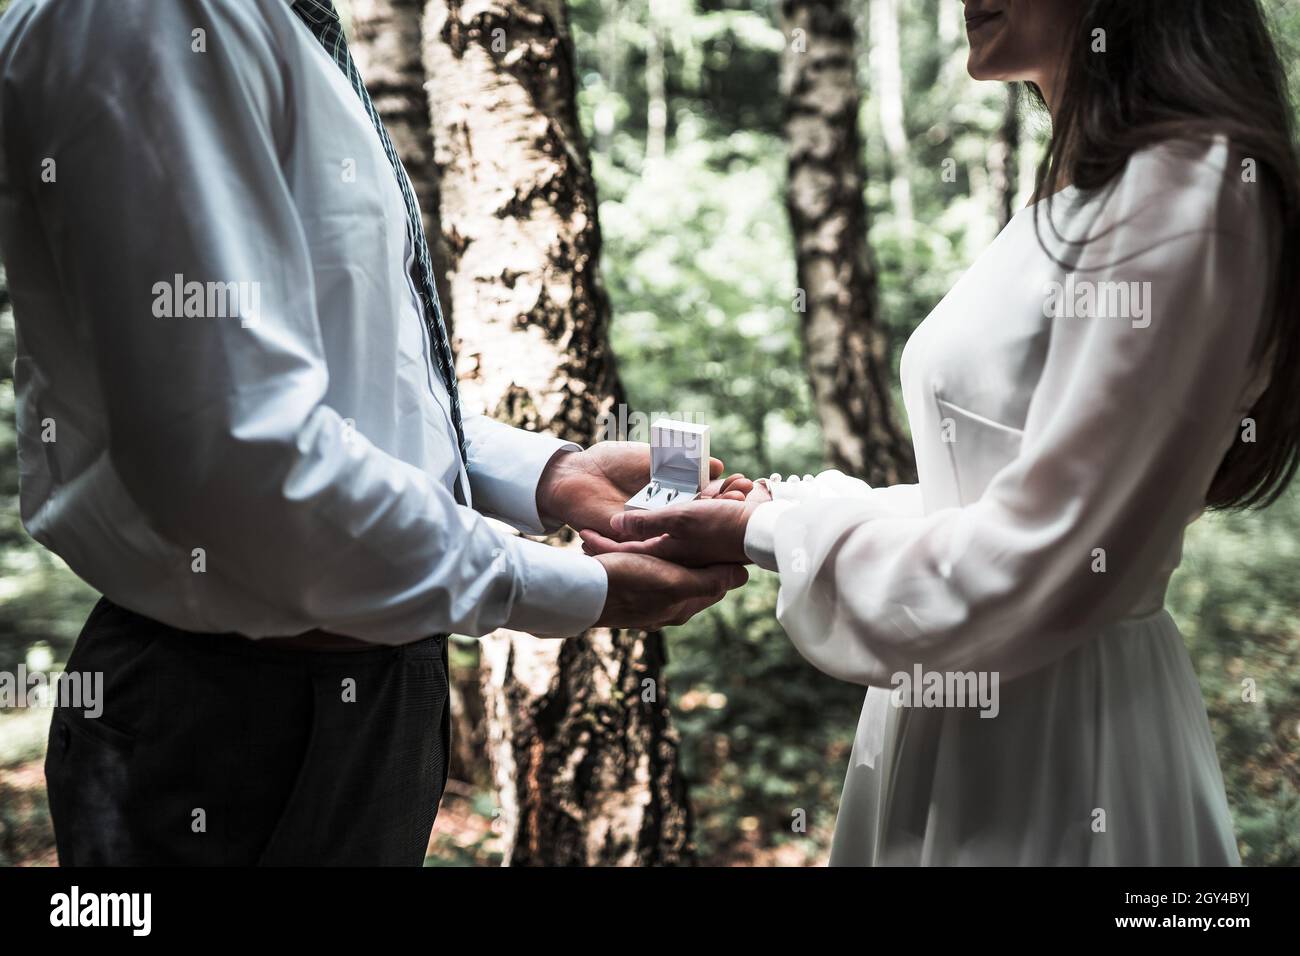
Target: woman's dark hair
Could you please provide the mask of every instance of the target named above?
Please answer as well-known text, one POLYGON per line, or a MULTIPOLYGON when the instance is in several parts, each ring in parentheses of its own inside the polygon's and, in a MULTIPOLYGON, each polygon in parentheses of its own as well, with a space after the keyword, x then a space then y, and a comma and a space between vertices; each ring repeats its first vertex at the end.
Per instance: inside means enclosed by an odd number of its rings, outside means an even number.
MULTIPOLYGON (((1271 374, 1270 383, 1248 414, 1256 425, 1257 442, 1235 441, 1221 463, 1207 495, 1207 506, 1217 509, 1264 507, 1279 498, 1300 466, 1300 202, 1300 166, 1294 138, 1294 115, 1284 67, 1258 0, 1079 0, 1079 18, 1070 55, 1062 66, 1050 145, 1037 177, 1036 198, 1050 196, 1067 182, 1084 191, 1104 187, 1119 175, 1134 152, 1171 139, 1202 139, 1225 134, 1242 154, 1257 161, 1259 182, 1270 190, 1281 225, 1268 313, 1255 351, 1261 374, 1271 374), (1104 31, 1106 53, 1092 52, 1097 29, 1104 31)), ((1041 106, 1042 91, 1030 85, 1041 106)))

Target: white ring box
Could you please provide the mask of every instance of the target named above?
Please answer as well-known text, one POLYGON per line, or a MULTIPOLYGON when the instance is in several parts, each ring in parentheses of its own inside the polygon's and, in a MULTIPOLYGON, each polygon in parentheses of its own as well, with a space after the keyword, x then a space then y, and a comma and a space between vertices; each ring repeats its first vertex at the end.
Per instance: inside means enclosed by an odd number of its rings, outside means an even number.
POLYGON ((690 501, 698 497, 709 481, 709 426, 661 418, 651 425, 651 482, 628 501, 624 510, 654 510, 690 501))

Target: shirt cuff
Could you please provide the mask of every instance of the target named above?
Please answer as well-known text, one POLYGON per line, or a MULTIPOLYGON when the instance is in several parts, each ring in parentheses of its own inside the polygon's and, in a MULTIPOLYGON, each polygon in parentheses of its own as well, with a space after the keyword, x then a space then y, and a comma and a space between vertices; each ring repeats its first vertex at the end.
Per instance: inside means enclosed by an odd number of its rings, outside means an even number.
POLYGON ((557 452, 562 450, 581 451, 582 446, 547 435, 529 432, 485 419, 476 423, 469 440, 467 467, 475 509, 505 522, 525 534, 539 535, 554 532, 560 525, 546 526, 537 510, 537 486, 543 473, 557 452))
POLYGON ((608 586, 606 571, 598 560, 580 553, 517 537, 505 537, 513 551, 517 588, 510 614, 504 626, 510 629, 547 637, 572 637, 593 626, 604 609, 608 586))
POLYGON ((744 545, 746 556, 758 566, 771 571, 779 571, 775 553, 775 533, 777 520, 783 513, 798 506, 798 502, 791 500, 773 500, 759 505, 751 515, 747 523, 744 545))

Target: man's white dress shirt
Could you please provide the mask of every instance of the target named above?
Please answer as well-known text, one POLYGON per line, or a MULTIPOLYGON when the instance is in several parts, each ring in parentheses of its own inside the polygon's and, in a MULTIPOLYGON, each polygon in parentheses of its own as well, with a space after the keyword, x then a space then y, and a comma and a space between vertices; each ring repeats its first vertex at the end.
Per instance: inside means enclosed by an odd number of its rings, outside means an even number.
POLYGON ((16 387, 22 518, 31 534, 98 590, 125 607, 183 629, 267 637, 321 629, 384 644, 447 632, 480 635, 502 626, 549 635, 575 634, 595 622, 604 604, 607 578, 598 561, 509 534, 483 518, 489 514, 528 534, 544 532, 534 499, 539 476, 558 449, 578 447, 467 414, 468 463, 460 462, 445 389, 434 369, 411 271, 413 256, 401 192, 371 123, 348 81, 284 0, 122 0, 17 0, 0 22, 0 236, 17 323, 16 387), (456 504, 453 488, 463 474, 473 508, 456 504))

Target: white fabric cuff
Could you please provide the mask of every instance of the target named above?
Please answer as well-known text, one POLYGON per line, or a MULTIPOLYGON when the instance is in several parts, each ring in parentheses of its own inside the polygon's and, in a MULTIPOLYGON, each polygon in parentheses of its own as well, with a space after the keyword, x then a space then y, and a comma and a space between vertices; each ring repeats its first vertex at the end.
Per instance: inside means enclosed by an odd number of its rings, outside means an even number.
POLYGON ((608 586, 606 571, 599 561, 578 552, 550 546, 526 539, 502 535, 513 552, 517 588, 510 614, 504 626, 511 629, 549 637, 572 637, 592 627, 604 609, 608 586))
POLYGON ((779 570, 775 555, 775 534, 777 519, 785 512, 798 506, 798 502, 790 500, 774 500, 758 505, 748 520, 744 542, 744 549, 748 558, 760 567, 773 571, 779 570))
POLYGON ((818 483, 823 477, 801 479, 796 475, 792 475, 783 480, 761 479, 771 494, 773 499, 777 501, 784 500, 800 501, 819 496, 823 493, 818 483))
POLYGON ((537 535, 551 533, 560 525, 546 526, 538 513, 536 498, 538 481, 556 453, 562 450, 581 451, 582 446, 547 435, 529 432, 485 419, 476 423, 469 441, 467 468, 475 509, 500 519, 525 534, 537 535))

